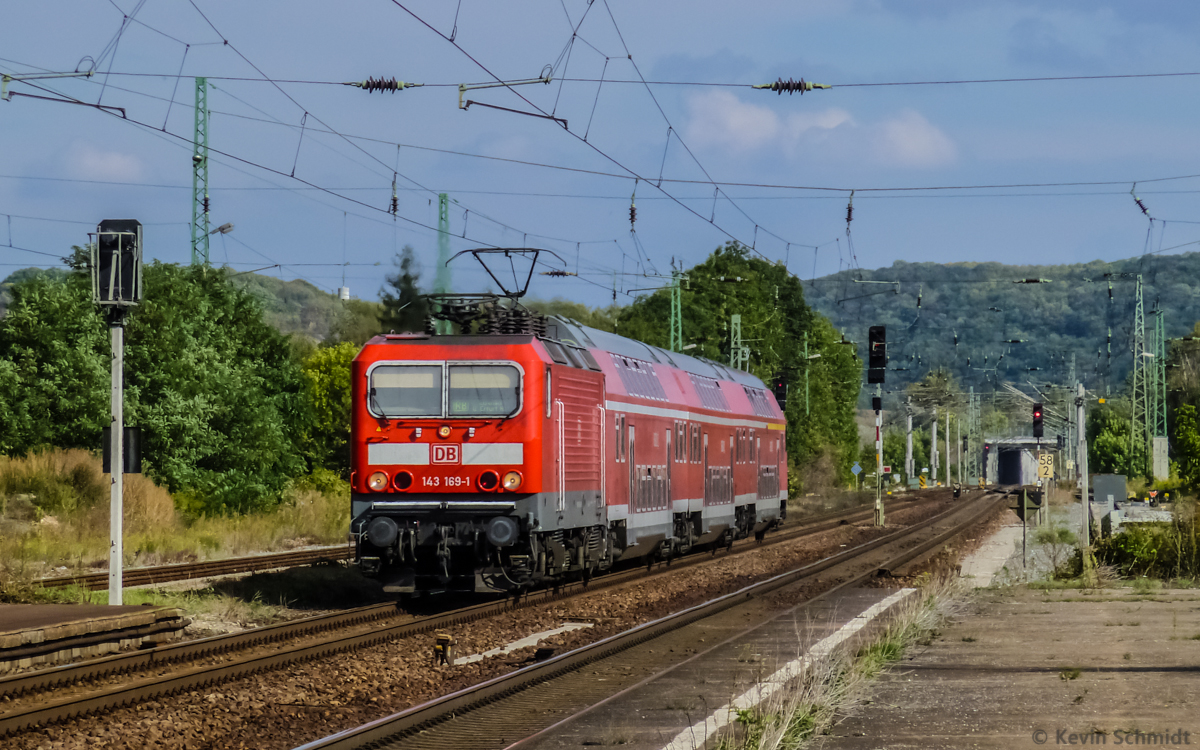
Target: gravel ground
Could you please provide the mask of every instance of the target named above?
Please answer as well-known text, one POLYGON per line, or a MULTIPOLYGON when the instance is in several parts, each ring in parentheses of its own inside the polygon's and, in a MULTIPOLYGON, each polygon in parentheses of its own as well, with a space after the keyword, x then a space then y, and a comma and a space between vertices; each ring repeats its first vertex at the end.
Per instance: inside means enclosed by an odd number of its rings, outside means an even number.
MULTIPOLYGON (((226 748, 285 749, 375 719, 517 668, 532 656, 532 648, 462 666, 432 666, 431 659, 432 638, 427 635, 397 640, 369 650, 335 656, 138 705, 7 738, 3 747, 19 750, 50 748, 226 748)), ((702 565, 670 570, 648 579, 481 620, 455 632, 458 655, 479 653, 570 621, 594 623, 594 627, 563 634, 538 644, 561 651, 588 643, 838 552, 939 512, 945 503, 889 511, 889 527, 882 531, 867 523, 840 527, 827 533, 770 546, 749 555, 718 556, 702 565)))

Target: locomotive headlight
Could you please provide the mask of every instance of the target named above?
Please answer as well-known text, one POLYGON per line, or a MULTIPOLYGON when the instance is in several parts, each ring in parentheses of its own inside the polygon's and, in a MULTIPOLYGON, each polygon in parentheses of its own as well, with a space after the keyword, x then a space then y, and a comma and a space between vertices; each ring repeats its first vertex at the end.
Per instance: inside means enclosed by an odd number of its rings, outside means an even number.
POLYGON ((523 479, 519 471, 510 471, 505 474, 503 480, 503 486, 505 490, 514 491, 520 487, 523 479))
POLYGON ((448 425, 442 425, 438 430, 438 436, 443 439, 448 438, 451 433, 451 427, 448 425))
POLYGON ((384 490, 388 484, 388 477, 386 473, 379 471, 371 474, 368 479, 368 487, 370 490, 378 492, 384 490))

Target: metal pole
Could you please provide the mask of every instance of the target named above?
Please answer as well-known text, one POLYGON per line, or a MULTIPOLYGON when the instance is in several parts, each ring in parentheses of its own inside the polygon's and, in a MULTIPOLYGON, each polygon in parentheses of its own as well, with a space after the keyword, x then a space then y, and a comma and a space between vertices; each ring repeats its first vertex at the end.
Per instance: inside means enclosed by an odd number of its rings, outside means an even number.
POLYGON ((945 471, 944 473, 946 486, 949 487, 951 483, 950 480, 951 456, 952 456, 950 443, 949 432, 950 413, 948 409, 945 415, 944 430, 944 434, 946 445, 946 454, 945 471))
POLYGON ((808 337, 808 332, 806 329, 804 336, 805 375, 805 402, 806 416, 810 414, 810 406, 809 373, 811 366, 811 361, 809 360, 808 337))
MULTIPOLYGON (((877 481, 875 511, 875 525, 880 526, 885 525, 884 510, 882 496, 882 434, 881 430, 882 424, 882 410, 876 410, 876 456, 877 460, 876 475, 877 481)), ((882 385, 876 384, 876 396, 881 398, 882 392, 882 385)))
POLYGON ((110 320, 110 329, 112 353, 111 380, 111 410, 112 414, 110 464, 111 489, 110 502, 110 544, 109 567, 109 605, 121 605, 123 601, 123 447, 123 312, 113 309, 110 320))
POLYGON ((937 483, 938 469, 938 430, 937 409, 933 407, 932 414, 933 418, 931 428, 931 454, 930 458, 931 482, 935 487, 937 483))
POLYGON ((913 421, 912 416, 911 397, 906 404, 907 422, 906 435, 905 481, 911 480, 914 472, 913 459, 913 436, 912 429, 913 421))
POLYGON ((1087 459, 1087 445, 1084 404, 1085 394, 1084 385, 1080 382, 1077 387, 1076 407, 1077 411, 1078 457, 1077 462, 1080 472, 1081 504, 1083 512, 1082 529, 1080 537, 1081 548, 1084 552, 1084 560, 1086 565, 1086 551, 1090 546, 1090 517, 1089 482, 1087 459))
POLYGON ((957 466, 958 464, 957 479, 959 485, 963 484, 963 456, 961 434, 961 424, 960 419, 955 418, 956 436, 956 440, 955 444, 958 457, 957 466))

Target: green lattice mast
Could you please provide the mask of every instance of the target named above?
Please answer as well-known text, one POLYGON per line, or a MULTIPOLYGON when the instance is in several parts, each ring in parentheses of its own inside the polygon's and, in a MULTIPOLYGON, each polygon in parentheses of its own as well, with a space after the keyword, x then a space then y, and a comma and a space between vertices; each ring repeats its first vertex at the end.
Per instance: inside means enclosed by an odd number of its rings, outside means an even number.
MULTIPOLYGON (((434 294, 445 294, 450 292, 451 280, 451 274, 448 264, 450 257, 448 209, 448 194, 440 192, 439 196, 438 225, 438 256, 434 287, 434 294)), ((438 334, 446 335, 452 333, 450 321, 439 320, 434 323, 438 334)))
POLYGON ((1153 353, 1146 350, 1142 277, 1139 273, 1136 277, 1135 304, 1135 314, 1133 324, 1133 368, 1131 406, 1130 458, 1133 471, 1149 477, 1151 473, 1150 459, 1151 451, 1151 382, 1148 360, 1153 353))
POLYGON ((682 336, 681 305, 681 273, 673 267, 672 273, 670 322, 670 350, 674 352, 681 352, 683 347, 682 336))
POLYGON ((196 77, 194 146, 192 159, 193 167, 191 245, 191 265, 209 265, 209 225, 208 165, 209 147, 208 129, 209 111, 207 101, 207 80, 203 77, 196 77))

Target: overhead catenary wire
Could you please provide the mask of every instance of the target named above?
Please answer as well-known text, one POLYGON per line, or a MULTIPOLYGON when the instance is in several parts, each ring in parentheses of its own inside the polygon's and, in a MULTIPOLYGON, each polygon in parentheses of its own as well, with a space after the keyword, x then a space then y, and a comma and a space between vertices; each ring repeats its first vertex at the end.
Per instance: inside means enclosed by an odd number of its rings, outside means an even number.
MULTIPOLYGON (((311 189, 327 193, 359 205, 370 208, 375 207, 363 202, 340 194, 318 185, 303 180, 295 176, 294 171, 294 164, 292 172, 284 173, 280 170, 274 169, 250 160, 235 156, 229 153, 214 149, 209 150, 214 152, 236 160, 253 167, 267 170, 279 175, 293 179, 306 184, 311 189)), ((577 240, 562 238, 556 238, 548 235, 525 232, 494 218, 483 212, 476 210, 475 213, 486 220, 504 229, 523 233, 527 235, 545 239, 553 239, 565 242, 572 242, 577 240)), ((431 194, 436 195, 438 191, 434 191, 400 172, 399 175, 420 189, 431 194)), ((330 128, 317 118, 313 117, 326 128, 323 132, 337 136, 345 140, 350 140, 337 131, 330 128)), ((267 113, 227 92, 222 92, 226 94, 268 117, 272 117, 267 113)), ((159 128, 153 128, 157 131, 178 139, 190 141, 190 139, 183 139, 183 137, 159 128)), ((404 217, 400 217, 423 228, 430 229, 430 225, 410 220, 404 217)), ((305 113, 306 118, 309 112, 291 97, 287 97, 305 113)), ((235 49, 234 51, 256 70, 260 70, 255 66, 235 49)), ((373 160, 380 161, 359 147, 355 146, 355 148, 365 154, 373 160)), ((287 125, 276 118, 271 118, 276 124, 287 125)), ((481 240, 470 240, 477 241, 484 245, 491 246, 495 246, 490 243, 485 242, 481 240)), ((146 123, 139 121, 136 124, 146 127, 151 127, 146 123)), ((394 176, 399 173, 395 171, 390 170, 394 176)), ((464 232, 464 239, 471 239, 466 237, 464 232)), ((41 89, 48 91, 50 89, 41 89)), ((59 92, 50 92, 54 94, 59 92)), ((143 93, 141 92, 132 92, 135 93, 143 93)), ((152 97, 157 98, 161 99, 161 97, 152 97)), ((367 166, 360 164, 360 166, 367 166)))

